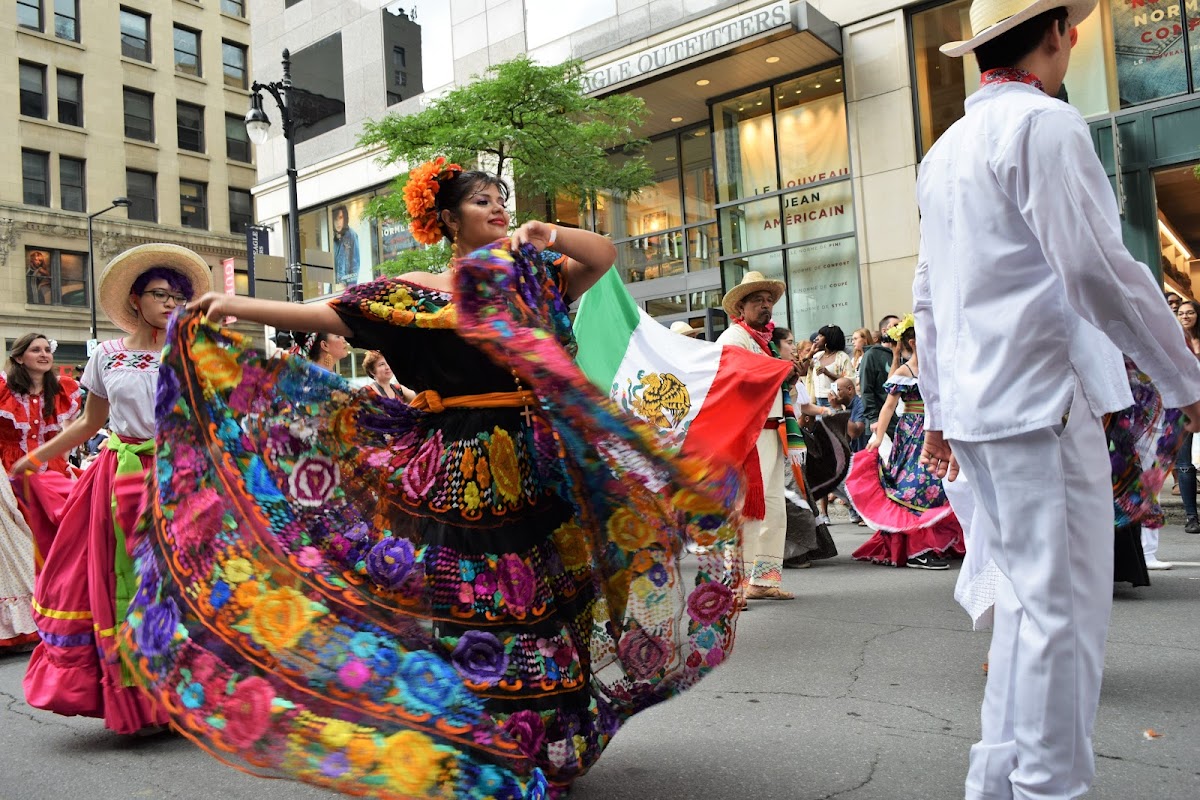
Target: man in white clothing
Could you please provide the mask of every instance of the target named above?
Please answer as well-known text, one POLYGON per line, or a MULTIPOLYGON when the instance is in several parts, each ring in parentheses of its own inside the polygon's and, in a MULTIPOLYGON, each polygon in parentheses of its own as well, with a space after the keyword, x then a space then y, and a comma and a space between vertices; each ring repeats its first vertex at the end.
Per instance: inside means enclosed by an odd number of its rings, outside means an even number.
POLYGON ((1113 563, 1111 475, 1101 417, 1133 403, 1122 363, 1122 351, 1151 376, 1168 406, 1184 409, 1190 430, 1200 430, 1200 369, 1148 268, 1134 260, 1121 241, 1116 201, 1080 113, 1054 97, 1062 86, 1078 24, 1093 11, 1098 0, 974 0, 970 13, 972 39, 943 46, 948 55, 976 54, 983 86, 966 101, 966 115, 941 137, 922 162, 917 189, 922 221, 914 300, 926 417, 925 461, 941 476, 953 478, 960 465, 972 488, 978 529, 1006 580, 999 583, 980 742, 972 747, 965 792, 968 800, 1054 800, 1083 796, 1095 775, 1091 738, 1098 701, 1112 594, 1113 563))

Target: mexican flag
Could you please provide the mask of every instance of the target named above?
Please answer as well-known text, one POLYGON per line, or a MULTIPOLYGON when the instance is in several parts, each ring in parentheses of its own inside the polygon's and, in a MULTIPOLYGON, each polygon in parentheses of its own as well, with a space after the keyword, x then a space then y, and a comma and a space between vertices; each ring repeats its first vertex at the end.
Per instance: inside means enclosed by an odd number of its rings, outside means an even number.
POLYGON ((613 268, 582 297, 574 327, 578 343, 577 362, 588 378, 626 411, 657 427, 665 438, 686 453, 722 463, 741 465, 753 447, 792 364, 735 347, 726 347, 671 332, 638 307, 613 268))

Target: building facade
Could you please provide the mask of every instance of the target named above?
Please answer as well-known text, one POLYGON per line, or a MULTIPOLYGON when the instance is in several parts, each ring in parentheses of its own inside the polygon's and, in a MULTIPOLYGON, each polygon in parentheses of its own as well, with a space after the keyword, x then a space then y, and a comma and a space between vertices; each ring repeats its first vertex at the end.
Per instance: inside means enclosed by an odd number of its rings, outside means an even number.
MULTIPOLYGON (((777 321, 805 335, 828 323, 848 330, 907 309, 919 242, 915 184, 920 157, 956 118, 979 79, 972 59, 944 58, 936 46, 965 36, 969 0, 906 3, 895 0, 597 0, 569 6, 555 0, 421 0, 348 4, 317 0, 261 0, 253 9, 253 54, 267 75, 285 47, 304 62, 311 75, 342 77, 323 88, 345 104, 333 126, 298 143, 301 258, 306 267, 305 297, 328 294, 347 281, 371 279, 377 265, 411 243, 401 225, 369 219, 363 211, 371 196, 388 190, 398 170, 381 166, 355 144, 364 120, 418 111, 429 98, 523 52, 546 64, 577 57, 585 62, 587 90, 599 95, 620 92, 642 96, 651 114, 641 133, 652 142, 643 154, 655 171, 655 182, 633 198, 605 197, 582 211, 567 201, 546 206, 559 223, 583 226, 611 235, 619 249, 618 267, 631 292, 649 313, 667 323, 681 318, 714 331, 725 324, 718 299, 749 270, 787 281, 786 302, 777 306, 777 321), (346 264, 348 247, 358 259, 346 264)), ((1070 101, 1089 119, 1099 151, 1120 194, 1127 242, 1173 289, 1189 295, 1200 233, 1200 206, 1192 173, 1200 154, 1199 130, 1200 0, 1101 0, 1101 10, 1084 24, 1067 83, 1070 101)), ((278 136, 259 149, 258 219, 274 224, 273 252, 282 252, 287 202, 283 141, 278 136)))
MULTIPOLYGON (((250 33, 245 0, 13 0, 0 15, 0 37, 6 42, 0 64, 7 77, 0 82, 0 103, 18 112, 0 121, 0 321, 6 345, 32 329, 57 339, 59 367, 84 363, 93 301, 87 232, 88 215, 110 208, 114 198, 127 197, 132 204, 94 217, 95 277, 113 255, 136 244, 165 241, 184 245, 201 254, 217 273, 216 287, 223 285, 225 260, 235 259, 234 282, 245 291, 246 227, 253 224, 252 187, 256 178, 252 150, 242 121, 249 104, 250 33)), ((98 339, 110 338, 119 332, 99 313, 98 339)))

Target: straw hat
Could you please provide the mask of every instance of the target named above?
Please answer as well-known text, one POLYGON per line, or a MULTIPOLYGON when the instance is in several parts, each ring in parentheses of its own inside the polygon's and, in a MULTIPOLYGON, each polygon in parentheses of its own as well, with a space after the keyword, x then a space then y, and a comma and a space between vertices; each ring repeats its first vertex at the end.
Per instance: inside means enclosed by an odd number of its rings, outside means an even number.
POLYGON ((738 304, 747 296, 758 291, 767 291, 771 293, 773 303, 778 302, 785 290, 785 285, 783 281, 768 279, 759 271, 749 271, 742 279, 741 283, 729 290, 722 300, 722 306, 731 319, 739 316, 737 309, 738 304))
POLYGON ((702 329, 693 327, 685 321, 674 321, 670 327, 670 332, 689 337, 695 337, 701 333, 702 329))
POLYGON ((1021 24, 1041 14, 1060 7, 1067 8, 1067 23, 1069 27, 1077 26, 1087 18, 1097 6, 1098 0, 973 0, 969 13, 972 37, 965 41, 950 42, 940 47, 941 53, 957 58, 974 51, 978 47, 1000 36, 1021 24))
POLYGON ((153 267, 162 267, 172 269, 184 275, 191 283, 194 297, 210 290, 212 278, 211 267, 196 253, 179 245, 160 243, 152 243, 137 246, 125 251, 114 258, 106 267, 99 280, 98 303, 112 322, 126 332, 132 333, 137 330, 138 316, 128 300, 134 283, 143 272, 153 267))

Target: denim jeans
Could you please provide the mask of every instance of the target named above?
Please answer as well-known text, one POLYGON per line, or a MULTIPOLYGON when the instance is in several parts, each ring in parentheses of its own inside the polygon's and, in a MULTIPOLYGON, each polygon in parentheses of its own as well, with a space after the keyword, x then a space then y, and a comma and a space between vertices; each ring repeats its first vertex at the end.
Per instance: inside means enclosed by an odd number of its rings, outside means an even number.
POLYGON ((1193 439, 1194 434, 1186 432, 1175 463, 1178 482, 1186 517, 1197 517, 1197 486, 1196 467, 1192 463, 1191 458, 1193 439))

